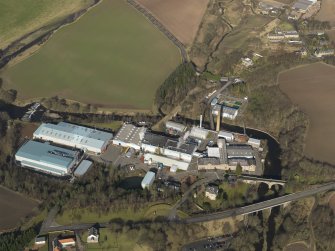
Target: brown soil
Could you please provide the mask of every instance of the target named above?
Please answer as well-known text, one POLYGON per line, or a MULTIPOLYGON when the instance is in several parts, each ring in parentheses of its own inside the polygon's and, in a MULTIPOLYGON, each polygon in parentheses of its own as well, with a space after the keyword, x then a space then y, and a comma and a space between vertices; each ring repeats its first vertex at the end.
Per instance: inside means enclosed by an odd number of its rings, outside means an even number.
POLYGON ((34 131, 39 127, 37 126, 39 125, 30 123, 28 124, 22 124, 21 135, 22 139, 23 138, 25 137, 32 138, 34 131))
POLYGON ((335 67, 321 63, 317 63, 301 67, 300 67, 281 73, 278 79, 280 89, 290 98, 293 103, 298 105, 309 117, 310 121, 310 125, 307 133, 305 151, 306 156, 319 160, 334 164, 335 164, 335 157, 333 151, 333 142, 335 139, 335 132, 334 128, 335 124, 335 117, 332 115, 335 114, 335 105, 334 101, 335 93, 335 67))
POLYGON ((333 0, 322 0, 321 5, 321 9, 318 13, 315 18, 320 21, 329 21, 333 27, 334 25, 335 27, 335 1, 333 0))
POLYGON ((172 33, 185 45, 191 45, 195 37, 203 16, 207 8, 208 0, 196 0, 198 1, 190 0, 168 0, 170 1, 162 0, 135 0, 149 11, 172 33))
POLYGON ((17 226, 22 218, 26 216, 31 213, 38 203, 19 194, 5 188, 1 187, 0 188, 0 231, 11 229, 17 226))

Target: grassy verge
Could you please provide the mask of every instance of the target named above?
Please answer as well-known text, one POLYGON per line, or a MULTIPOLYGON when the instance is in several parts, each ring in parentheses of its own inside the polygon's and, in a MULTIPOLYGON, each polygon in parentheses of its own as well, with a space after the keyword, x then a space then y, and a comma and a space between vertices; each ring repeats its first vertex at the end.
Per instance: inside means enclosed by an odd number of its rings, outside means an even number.
MULTIPOLYGON (((153 219, 159 216, 167 216, 169 213, 172 206, 164 203, 154 204, 144 209, 140 209, 135 212, 131 210, 124 210, 116 212, 111 211, 104 214, 99 214, 93 211, 92 209, 92 213, 89 209, 65 209, 62 215, 58 215, 56 218, 56 222, 59 224, 64 225, 80 223, 86 223, 107 222, 113 219, 120 218, 124 220, 130 220, 137 221, 147 219, 153 219)), ((188 215, 179 210, 178 212, 179 217, 184 218, 188 215)))

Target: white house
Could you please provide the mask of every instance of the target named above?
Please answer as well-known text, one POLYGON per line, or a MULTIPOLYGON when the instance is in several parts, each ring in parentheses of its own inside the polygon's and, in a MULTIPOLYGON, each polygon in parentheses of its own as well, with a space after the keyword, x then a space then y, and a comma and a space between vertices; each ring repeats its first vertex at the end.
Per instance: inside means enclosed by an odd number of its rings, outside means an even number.
POLYGON ((92 227, 88 229, 88 232, 87 243, 98 243, 99 241, 99 236, 98 229, 94 227, 92 227))

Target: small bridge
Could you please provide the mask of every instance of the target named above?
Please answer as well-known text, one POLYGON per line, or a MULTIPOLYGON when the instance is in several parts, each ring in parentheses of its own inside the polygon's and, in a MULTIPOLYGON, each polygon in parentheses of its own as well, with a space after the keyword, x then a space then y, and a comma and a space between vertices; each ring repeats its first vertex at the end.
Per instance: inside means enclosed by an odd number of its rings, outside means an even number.
POLYGON ((285 186, 286 182, 286 181, 283 180, 271 179, 262 178, 249 176, 240 176, 239 179, 244 182, 250 184, 264 183, 268 185, 269 187, 270 188, 275 185, 285 186))

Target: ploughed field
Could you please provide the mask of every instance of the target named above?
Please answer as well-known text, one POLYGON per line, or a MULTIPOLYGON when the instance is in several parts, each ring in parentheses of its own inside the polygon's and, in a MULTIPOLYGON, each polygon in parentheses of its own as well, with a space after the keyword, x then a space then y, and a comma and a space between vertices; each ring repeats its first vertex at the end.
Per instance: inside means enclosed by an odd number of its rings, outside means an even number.
POLYGON ((9 190, 0 186, 0 232, 16 227, 19 224, 20 220, 31 213, 35 207, 37 207, 38 203, 19 194, 9 190))
POLYGON ((209 0, 153 0, 135 0, 145 8, 159 20, 167 29, 185 45, 191 45, 197 33, 199 26, 206 11, 209 0))
POLYGON ((335 164, 335 157, 333 147, 333 143, 335 140, 335 115, 335 104, 334 100, 335 94, 335 67, 321 63, 316 63, 301 67, 300 67, 281 73, 278 79, 280 89, 290 98, 292 102, 300 107, 302 111, 308 115, 310 123, 306 138, 305 155, 311 158, 333 164, 335 164))
POLYGON ((321 8, 315 18, 320 21, 328 21, 333 26, 335 26, 335 1, 333 0, 322 0, 321 4, 321 8))
POLYGON ((180 54, 177 48, 139 12, 122 0, 104 0, 102 3, 93 8, 73 24, 66 26, 57 31, 39 51, 27 59, 9 68, 5 69, 2 75, 7 86, 18 90, 19 99, 27 99, 41 97, 59 96, 83 102, 117 108, 129 108, 150 109, 153 102, 155 91, 180 62, 180 54))

